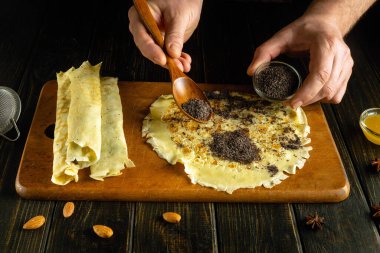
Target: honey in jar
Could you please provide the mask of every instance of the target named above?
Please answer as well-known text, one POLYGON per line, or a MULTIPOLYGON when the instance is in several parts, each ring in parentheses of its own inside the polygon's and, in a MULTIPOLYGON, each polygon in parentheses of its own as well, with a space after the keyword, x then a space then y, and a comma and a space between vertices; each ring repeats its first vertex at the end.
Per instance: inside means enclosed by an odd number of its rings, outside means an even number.
POLYGON ((364 134, 368 140, 375 144, 380 145, 380 115, 376 114, 372 114, 374 115, 368 115, 363 121, 364 124, 360 124, 364 134))

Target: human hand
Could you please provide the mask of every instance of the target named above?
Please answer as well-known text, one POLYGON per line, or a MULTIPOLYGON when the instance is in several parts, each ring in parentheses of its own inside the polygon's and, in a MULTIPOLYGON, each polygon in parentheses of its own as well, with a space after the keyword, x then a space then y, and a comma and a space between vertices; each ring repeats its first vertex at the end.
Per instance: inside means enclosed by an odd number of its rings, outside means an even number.
MULTIPOLYGON (((182 71, 187 72, 191 70, 191 58, 189 54, 182 52, 183 45, 190 37, 196 28, 198 24, 200 17, 202 5, 202 0, 152 0, 147 1, 153 16, 164 38, 166 51, 174 60, 177 65, 182 71)), ((153 62, 163 67, 166 67, 166 57, 163 50, 157 45, 144 26, 134 6, 129 9, 128 15, 130 22, 129 29, 133 36, 136 45, 144 56, 153 62)))
POLYGON ((252 75, 259 65, 265 62, 269 62, 274 58, 283 53, 291 53, 310 52, 309 73, 300 89, 296 93, 290 102, 291 106, 295 108, 308 105, 318 101, 330 103, 340 103, 346 90, 348 81, 352 73, 353 61, 348 47, 343 40, 343 36, 339 29, 334 23, 325 18, 318 16, 306 15, 293 22, 278 32, 271 38, 256 49, 252 62, 247 70, 247 75, 252 75))

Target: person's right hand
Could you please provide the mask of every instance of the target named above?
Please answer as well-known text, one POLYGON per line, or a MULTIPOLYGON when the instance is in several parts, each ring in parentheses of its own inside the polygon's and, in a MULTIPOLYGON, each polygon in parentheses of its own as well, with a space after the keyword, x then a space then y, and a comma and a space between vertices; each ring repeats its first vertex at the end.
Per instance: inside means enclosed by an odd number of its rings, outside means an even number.
MULTIPOLYGON (((191 65, 191 57, 186 53, 182 52, 183 45, 190 37, 196 28, 198 24, 200 17, 202 5, 202 0, 152 0, 147 1, 153 16, 156 21, 161 32, 164 38, 166 51, 173 58, 174 58, 177 65, 182 71, 186 72, 190 71, 191 65)), ((166 67, 166 57, 162 49, 157 45, 144 26, 134 6, 129 9, 128 15, 130 22, 129 29, 133 36, 136 45, 144 56, 156 64, 166 67)))

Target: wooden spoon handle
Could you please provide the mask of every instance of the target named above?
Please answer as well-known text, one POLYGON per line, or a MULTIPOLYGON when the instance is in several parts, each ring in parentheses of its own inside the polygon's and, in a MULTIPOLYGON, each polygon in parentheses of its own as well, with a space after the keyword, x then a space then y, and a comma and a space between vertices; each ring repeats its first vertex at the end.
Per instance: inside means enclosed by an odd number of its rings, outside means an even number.
POLYGON ((138 13, 146 28, 148 29, 156 43, 163 49, 164 49, 164 40, 155 20, 152 15, 149 7, 146 1, 147 0, 133 0, 134 4, 135 7, 138 13))
POLYGON ((187 77, 187 75, 182 72, 171 57, 166 54, 167 61, 167 65, 170 73, 171 80, 173 81, 177 79, 178 78, 183 77, 187 77))

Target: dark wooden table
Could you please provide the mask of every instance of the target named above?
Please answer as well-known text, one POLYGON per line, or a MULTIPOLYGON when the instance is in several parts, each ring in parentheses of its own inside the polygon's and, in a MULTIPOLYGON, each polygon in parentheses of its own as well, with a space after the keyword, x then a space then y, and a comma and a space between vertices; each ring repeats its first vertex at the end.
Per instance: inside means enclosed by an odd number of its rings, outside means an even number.
MULTIPOLYGON (((132 1, 87 1, 89 5, 79 5, 79 1, 16 0, 2 2, 0 6, 0 85, 8 86, 17 91, 21 98, 23 107, 19 123, 22 138, 13 143, 0 139, 0 252, 270 252, 380 252, 379 223, 370 218, 370 206, 380 202, 380 175, 371 171, 368 166, 370 160, 380 156, 380 147, 370 143, 364 137, 358 125, 359 114, 366 108, 380 107, 380 41, 378 25, 380 21, 380 4, 375 5, 346 38, 356 63, 346 96, 340 105, 323 105, 330 127, 344 164, 351 186, 351 193, 347 200, 334 204, 280 204, 198 203, 95 202, 91 201, 76 202, 76 211, 74 216, 66 220, 61 219, 64 202, 23 200, 15 192, 14 183, 25 142, 42 85, 48 80, 55 79, 56 72, 79 64, 88 59, 93 63, 103 61, 102 75, 118 76, 121 80, 134 81, 169 81, 167 71, 145 60, 136 48, 129 32, 127 12, 132 1), (315 232, 305 226, 305 216, 316 211, 326 218, 324 230, 315 232), (48 221, 41 229, 33 231, 23 231, 22 226, 27 219, 38 214, 46 216, 48 221), (98 238, 92 233, 91 226, 96 223, 107 224, 114 229, 114 236, 107 240, 98 238), (168 209, 182 214, 182 220, 178 225, 165 224, 159 216, 168 209)), ((191 76, 196 82, 250 84, 250 79, 245 73, 255 47, 268 38, 276 31, 300 15, 307 5, 302 0, 279 4, 245 1, 205 1, 200 25, 185 48, 193 57, 191 76)), ((301 66, 305 73, 307 61, 303 60, 301 66)))

